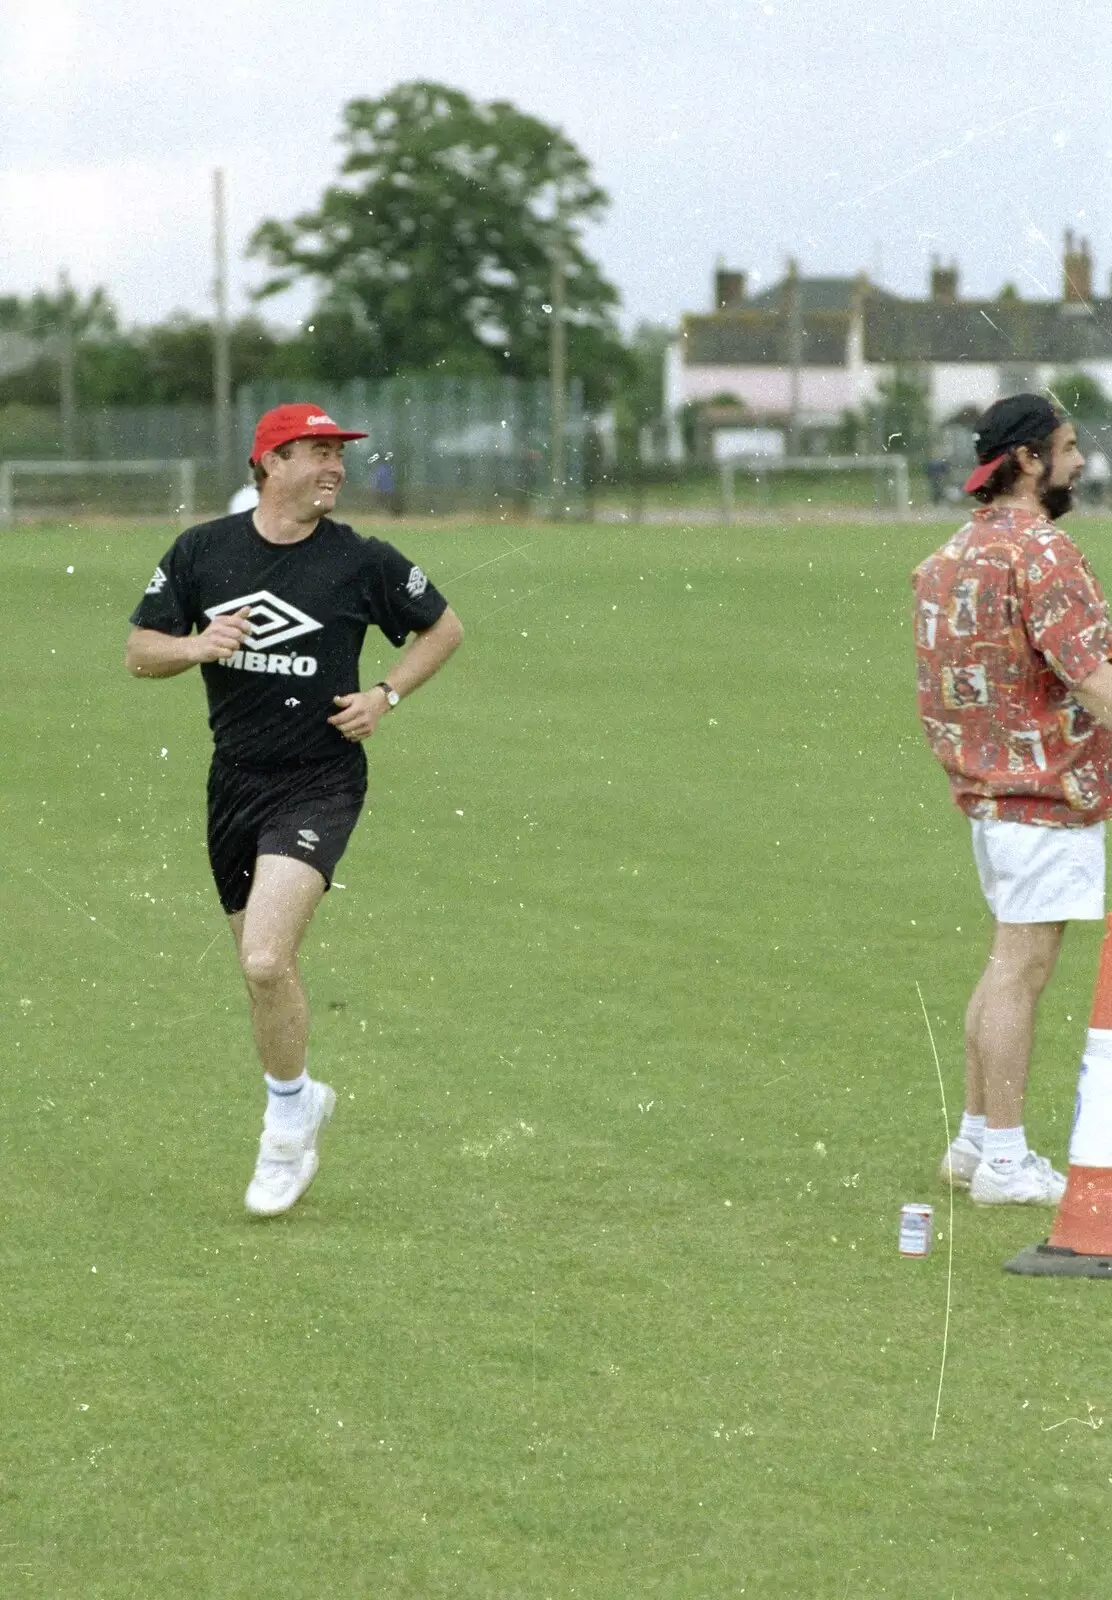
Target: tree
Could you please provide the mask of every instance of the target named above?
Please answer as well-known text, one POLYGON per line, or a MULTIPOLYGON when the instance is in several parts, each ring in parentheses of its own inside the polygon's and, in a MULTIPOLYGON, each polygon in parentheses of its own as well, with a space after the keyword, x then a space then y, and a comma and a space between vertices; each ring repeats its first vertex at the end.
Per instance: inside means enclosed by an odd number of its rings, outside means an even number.
POLYGON ((0 400, 16 400, 26 404, 57 405, 63 380, 62 371, 72 375, 78 392, 83 393, 87 348, 119 337, 117 313, 105 289, 97 287, 84 297, 63 277, 56 291, 37 290, 26 301, 14 296, 0 297, 0 331, 17 333, 34 342, 40 352, 35 360, 0 383, 0 400))
POLYGON ((478 105, 459 91, 432 82, 400 84, 380 99, 353 99, 343 111, 341 181, 327 188, 317 209, 287 221, 267 220, 257 229, 248 249, 274 270, 257 294, 260 301, 306 279, 321 286, 311 346, 330 379, 425 371, 542 376, 548 369, 553 259, 561 255, 565 266, 569 373, 584 377, 596 393, 606 388, 609 364, 623 359, 614 314, 619 296, 581 246, 582 226, 601 217, 609 201, 579 150, 563 133, 501 101, 478 105))
POLYGON ((930 454, 932 439, 932 425, 928 383, 924 374, 912 367, 897 365, 892 374, 879 382, 877 399, 870 412, 874 436, 880 448, 915 457, 924 457, 930 454))
MULTIPOLYGON (((187 402, 202 405, 213 403, 213 353, 214 331, 211 322, 179 312, 160 324, 144 330, 140 337, 148 368, 148 400, 164 404, 187 402)), ((257 317, 238 318, 229 331, 233 386, 272 376, 272 364, 283 345, 257 317)), ((308 361, 300 341, 287 341, 297 346, 295 357, 276 375, 300 377, 308 361)))
POLYGON ((635 330, 626 348, 626 359, 620 371, 615 374, 616 384, 613 405, 618 442, 619 458, 624 459, 638 454, 641 433, 644 428, 657 428, 664 416, 665 404, 664 389, 666 352, 674 334, 667 326, 643 322, 635 330))
POLYGON ((1056 376, 1051 387, 1051 393, 1058 398, 1071 417, 1083 422, 1112 422, 1112 402, 1106 394, 1098 381, 1083 371, 1073 371, 1056 376))

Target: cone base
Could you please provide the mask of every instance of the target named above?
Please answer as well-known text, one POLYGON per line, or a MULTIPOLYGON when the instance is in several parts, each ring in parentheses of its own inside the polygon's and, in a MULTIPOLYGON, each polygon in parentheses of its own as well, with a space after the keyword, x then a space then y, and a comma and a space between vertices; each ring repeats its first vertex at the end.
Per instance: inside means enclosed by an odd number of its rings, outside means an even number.
POLYGON ((1112 1280, 1112 1255, 1085 1255, 1065 1246, 1057 1246, 1045 1242, 1023 1248, 1012 1260, 1004 1262, 1004 1270, 1018 1275, 1039 1276, 1102 1278, 1112 1280))
POLYGON ((1080 1255, 1107 1257, 1112 1256, 1112 1165, 1102 1166, 1081 1165, 1071 1161, 1068 1171, 1066 1191, 1061 1201, 1047 1242, 1050 1246, 1069 1249, 1080 1255))

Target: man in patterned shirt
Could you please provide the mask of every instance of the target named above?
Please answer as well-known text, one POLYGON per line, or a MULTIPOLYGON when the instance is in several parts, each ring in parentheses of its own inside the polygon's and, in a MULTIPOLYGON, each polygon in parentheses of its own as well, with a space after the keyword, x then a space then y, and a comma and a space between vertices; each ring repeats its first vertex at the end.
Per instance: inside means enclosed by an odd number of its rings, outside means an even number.
POLYGON ((1023 1111, 1037 1005, 1054 968, 1068 920, 1104 918, 1104 821, 1112 810, 1112 625, 1101 589, 1083 554, 1054 524, 1072 505, 1072 490, 1084 467, 1074 428, 1041 396, 1017 395, 996 402, 980 419, 975 435, 978 465, 963 487, 982 503, 969 522, 913 573, 919 712, 931 749, 948 774, 955 803, 970 816, 974 859, 995 926, 989 960, 965 1013, 966 1097, 962 1126, 942 1161, 941 1176, 980 1203, 1058 1204, 1066 1179, 1026 1146, 1023 1111))

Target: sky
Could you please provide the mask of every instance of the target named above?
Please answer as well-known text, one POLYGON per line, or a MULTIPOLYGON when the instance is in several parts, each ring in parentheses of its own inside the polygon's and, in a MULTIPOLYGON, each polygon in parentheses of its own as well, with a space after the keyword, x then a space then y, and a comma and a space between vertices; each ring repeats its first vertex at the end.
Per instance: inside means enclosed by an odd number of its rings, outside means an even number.
MULTIPOLYGON (((930 0, 409 0, 365 6, 333 0, 166 4, 164 0, 0 0, 0 295, 53 285, 64 267, 81 290, 104 285, 128 325, 212 311, 212 169, 227 173, 232 313, 245 312, 264 271, 242 253, 258 222, 312 208, 337 173, 342 105, 417 78, 447 83, 480 100, 503 99, 560 128, 580 147, 612 201, 604 220, 587 233, 587 246, 621 294, 623 323, 676 323, 684 312, 709 309, 715 261, 747 270, 754 288, 779 279, 789 255, 810 275, 851 275, 862 269, 897 294, 923 295, 932 254, 958 262, 963 296, 993 295, 1008 281, 1026 298, 1058 295, 1065 228, 1091 239, 1097 293, 1107 294, 1112 263, 1112 110, 1108 0, 930 0)), ((266 303, 267 320, 287 327, 312 314, 311 287, 266 303)))

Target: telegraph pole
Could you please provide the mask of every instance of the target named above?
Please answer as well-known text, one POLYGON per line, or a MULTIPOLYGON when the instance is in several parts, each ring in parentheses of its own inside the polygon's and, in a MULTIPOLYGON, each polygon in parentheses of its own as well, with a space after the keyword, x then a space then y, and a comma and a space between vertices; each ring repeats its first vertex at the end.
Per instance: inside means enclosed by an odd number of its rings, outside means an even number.
POLYGON ((213 173, 214 310, 213 337, 213 427, 219 491, 223 500, 232 489, 231 373, 230 334, 228 311, 228 283, 226 208, 224 170, 217 167, 213 173))
POLYGON ((60 324, 58 339, 59 395, 63 459, 74 460, 77 454, 77 414, 75 356, 75 341, 73 293, 67 269, 62 268, 59 276, 60 324))
POLYGON ((789 297, 788 310, 788 333, 790 376, 790 409, 788 453, 792 456, 798 455, 800 450, 800 425, 802 360, 803 348, 803 327, 800 280, 797 261, 790 259, 788 265, 789 297))
POLYGON ((566 435, 567 413, 566 306, 566 267, 565 244, 562 228, 562 211, 558 203, 556 218, 557 229, 552 257, 551 283, 550 376, 550 482, 553 518, 563 518, 566 501, 566 435))

